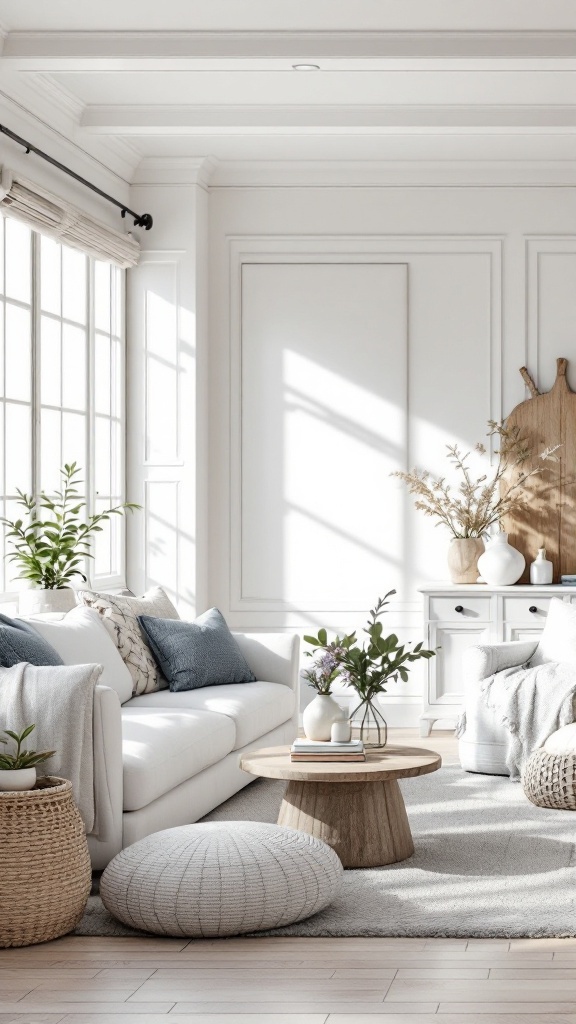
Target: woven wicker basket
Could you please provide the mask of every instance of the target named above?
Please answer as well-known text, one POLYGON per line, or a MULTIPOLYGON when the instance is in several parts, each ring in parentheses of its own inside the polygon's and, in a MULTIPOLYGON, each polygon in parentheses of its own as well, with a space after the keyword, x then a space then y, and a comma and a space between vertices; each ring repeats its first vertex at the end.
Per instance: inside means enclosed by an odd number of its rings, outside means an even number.
POLYGON ((576 756, 572 754, 552 754, 539 749, 531 755, 526 764, 522 776, 522 781, 525 794, 531 802, 538 806, 557 809, 576 810, 576 756))
POLYGON ((48 941, 71 931, 81 919, 89 895, 91 882, 91 866, 83 823, 72 796, 72 786, 68 780, 48 776, 38 780, 35 789, 22 792, 0 792, 0 947, 21 946, 48 941))

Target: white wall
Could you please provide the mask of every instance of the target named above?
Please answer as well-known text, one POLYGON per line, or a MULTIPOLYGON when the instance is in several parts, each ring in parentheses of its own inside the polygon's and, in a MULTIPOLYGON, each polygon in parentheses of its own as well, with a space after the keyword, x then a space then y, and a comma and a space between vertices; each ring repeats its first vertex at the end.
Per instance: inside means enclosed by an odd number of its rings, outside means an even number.
MULTIPOLYGON (((321 624, 343 629, 361 626, 373 599, 392 586, 399 592, 386 624, 411 641, 421 638, 419 584, 446 577, 447 535, 414 511, 405 491, 387 475, 391 467, 417 465, 438 473, 447 471, 443 445, 456 440, 467 449, 485 436, 487 419, 501 417, 526 396, 517 368, 526 363, 543 390, 552 385, 557 355, 570 358, 569 379, 576 390, 576 234, 567 233, 576 220, 576 194, 571 188, 426 188, 218 187, 210 195, 210 394, 208 603, 218 605, 234 628, 310 630, 321 624)), ((407 724, 416 719, 420 683, 416 670, 411 683, 391 698, 390 719, 407 724)))

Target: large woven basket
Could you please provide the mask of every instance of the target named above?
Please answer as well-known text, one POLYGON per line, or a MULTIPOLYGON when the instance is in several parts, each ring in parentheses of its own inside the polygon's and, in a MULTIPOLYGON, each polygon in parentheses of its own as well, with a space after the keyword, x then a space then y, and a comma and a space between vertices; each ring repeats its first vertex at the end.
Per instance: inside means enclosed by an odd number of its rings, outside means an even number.
POLYGON ((34 789, 22 792, 0 792, 0 947, 21 946, 48 941, 71 931, 81 919, 89 895, 91 882, 91 866, 83 823, 72 796, 72 786, 69 780, 48 776, 38 780, 34 789))
POLYGON ((531 802, 538 806, 557 809, 576 810, 576 756, 572 754, 553 754, 538 749, 527 761, 522 774, 522 781, 525 794, 531 802))

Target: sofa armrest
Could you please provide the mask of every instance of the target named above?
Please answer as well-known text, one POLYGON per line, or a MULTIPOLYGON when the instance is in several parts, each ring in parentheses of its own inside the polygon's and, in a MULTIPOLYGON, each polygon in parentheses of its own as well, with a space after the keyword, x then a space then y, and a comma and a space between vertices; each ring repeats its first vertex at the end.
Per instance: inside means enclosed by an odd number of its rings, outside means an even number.
POLYGON ((298 693, 299 669, 299 651, 300 643, 298 635, 290 633, 234 633, 235 638, 244 656, 257 679, 286 685, 298 693))
POLYGON ((463 655, 463 663, 465 687, 476 684, 485 678, 501 670, 521 665, 533 656, 538 644, 538 640, 530 641, 515 641, 485 645, 476 645, 469 648, 463 655))
POLYGON ((102 869, 122 848, 123 778, 121 706, 118 695, 113 688, 96 685, 94 699, 94 785, 96 805, 96 817, 101 838, 88 837, 93 869, 102 869))

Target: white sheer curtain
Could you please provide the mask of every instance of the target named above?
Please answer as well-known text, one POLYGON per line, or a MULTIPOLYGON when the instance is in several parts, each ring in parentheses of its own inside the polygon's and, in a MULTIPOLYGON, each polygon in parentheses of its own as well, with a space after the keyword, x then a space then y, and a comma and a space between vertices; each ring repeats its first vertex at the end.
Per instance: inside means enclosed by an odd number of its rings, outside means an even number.
POLYGON ((122 268, 128 268, 136 265, 139 258, 140 246, 130 233, 122 233, 109 228, 69 203, 38 185, 3 168, 0 180, 0 208, 10 215, 21 220, 34 230, 52 236, 64 244, 101 260, 112 262, 122 268))

